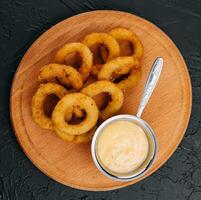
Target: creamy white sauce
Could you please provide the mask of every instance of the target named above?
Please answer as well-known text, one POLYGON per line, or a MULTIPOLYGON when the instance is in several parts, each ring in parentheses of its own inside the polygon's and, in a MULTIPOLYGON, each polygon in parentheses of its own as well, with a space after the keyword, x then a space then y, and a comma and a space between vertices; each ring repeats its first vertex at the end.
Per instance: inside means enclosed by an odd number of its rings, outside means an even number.
POLYGON ((149 143, 146 135, 144 131, 137 125, 131 122, 127 121, 117 121, 107 126, 103 131, 100 136, 98 140, 97 146, 97 150, 98 156, 103 166, 108 169, 116 173, 129 173, 140 167, 147 157, 149 149, 149 143))

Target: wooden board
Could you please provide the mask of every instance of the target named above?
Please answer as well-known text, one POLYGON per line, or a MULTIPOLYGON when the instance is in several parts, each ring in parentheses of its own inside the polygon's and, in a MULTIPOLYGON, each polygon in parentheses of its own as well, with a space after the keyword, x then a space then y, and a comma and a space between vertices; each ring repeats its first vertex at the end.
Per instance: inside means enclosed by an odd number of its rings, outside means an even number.
POLYGON ((59 23, 50 29, 37 39, 27 52, 20 63, 14 79, 11 94, 11 116, 16 136, 22 148, 31 161, 43 172, 50 177, 59 182, 72 187, 87 190, 101 191, 114 189, 126 186, 134 183, 150 175, 166 162, 175 150, 180 142, 186 130, 190 115, 192 102, 191 85, 188 72, 184 61, 180 53, 172 41, 158 28, 149 22, 139 17, 127 13, 115 11, 95 11, 78 15, 70 18, 59 23), (90 153, 90 144, 82 144, 78 145, 65 142, 56 136, 53 132, 41 129, 38 125, 33 122, 31 115, 31 99, 38 86, 36 75, 41 66, 51 62, 57 49, 67 42, 81 41, 86 34, 93 32, 107 31, 115 27, 121 27, 119 26, 131 29, 139 36, 144 46, 145 52, 142 61, 142 77, 137 86, 125 92, 126 99, 120 113, 126 113, 135 114, 138 106, 145 81, 152 62, 159 56, 164 57, 164 68, 161 77, 148 105, 143 114, 142 118, 148 122, 154 129, 158 140, 158 156, 156 162, 147 174, 140 179, 129 182, 119 182, 108 179, 99 172, 94 165, 90 153))

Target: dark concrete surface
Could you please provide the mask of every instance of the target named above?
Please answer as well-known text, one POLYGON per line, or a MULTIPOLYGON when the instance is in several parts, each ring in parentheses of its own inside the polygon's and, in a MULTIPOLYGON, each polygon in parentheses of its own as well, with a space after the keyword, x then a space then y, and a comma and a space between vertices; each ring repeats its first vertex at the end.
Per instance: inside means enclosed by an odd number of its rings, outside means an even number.
POLYGON ((111 0, 31 0, 0 0, 0 200, 89 200, 109 200, 120 199, 129 200, 134 199, 139 200, 201 200, 201 92, 201 0, 111 0), (158 26, 169 35, 181 51, 184 57, 188 67, 192 81, 193 91, 193 105, 192 114, 189 126, 184 138, 180 146, 171 158, 162 168, 152 175, 139 183, 123 189, 107 192, 89 192, 76 190, 60 184, 49 178, 43 174, 30 162, 22 151, 15 138, 11 125, 9 115, 9 96, 12 80, 20 60, 28 48, 36 38, 56 23, 64 19, 79 13, 98 9, 109 9, 126 11, 143 17, 149 20, 158 26))

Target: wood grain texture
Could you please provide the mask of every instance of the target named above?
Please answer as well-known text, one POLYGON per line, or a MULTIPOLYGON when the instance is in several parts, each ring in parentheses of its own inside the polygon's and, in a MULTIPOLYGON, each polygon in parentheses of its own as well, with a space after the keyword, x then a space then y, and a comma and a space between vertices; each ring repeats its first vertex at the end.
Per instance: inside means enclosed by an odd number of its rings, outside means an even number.
POLYGON ((182 57, 178 50, 171 40, 160 30, 157 27, 143 19, 127 13, 115 11, 94 11, 75 16, 61 22, 47 31, 37 40, 34 43, 27 52, 20 63, 13 82, 11 94, 11 116, 16 135, 21 146, 26 154, 38 168, 46 174, 59 182, 72 187, 87 190, 110 190, 126 186, 134 183, 156 171, 172 154, 180 142, 185 132, 190 116, 192 99, 190 78, 186 66, 182 57), (131 29, 139 36, 144 46, 145 52, 142 61, 142 78, 136 87, 125 92, 125 101, 120 113, 126 113, 135 114, 139 104, 140 98, 147 75, 152 63, 158 55, 164 58, 164 68, 161 77, 150 101, 142 116, 154 129, 158 142, 158 156, 156 162, 147 174, 140 179, 125 183, 113 181, 103 176, 95 167, 92 161, 90 153, 90 144, 81 144, 79 145, 67 143, 58 138, 53 132, 41 129, 38 125, 34 123, 31 117, 31 99, 38 86, 36 75, 38 71, 43 65, 51 62, 57 49, 67 42, 82 41, 83 37, 88 33, 106 31, 119 26, 131 29))

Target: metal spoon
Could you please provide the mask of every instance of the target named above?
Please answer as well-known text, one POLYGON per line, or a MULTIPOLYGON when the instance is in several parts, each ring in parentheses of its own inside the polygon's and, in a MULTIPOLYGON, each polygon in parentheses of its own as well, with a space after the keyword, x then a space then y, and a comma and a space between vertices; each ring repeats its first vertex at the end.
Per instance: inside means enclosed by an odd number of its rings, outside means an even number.
POLYGON ((144 109, 148 102, 157 83, 161 73, 163 65, 163 58, 157 58, 153 64, 146 83, 144 89, 144 90, 138 110, 136 116, 130 115, 125 114, 117 115, 108 119, 101 124, 96 131, 93 138, 91 146, 91 151, 93 160, 97 168, 105 175, 110 178, 120 181, 130 181, 134 179, 138 178, 146 173, 150 168, 154 162, 157 152, 157 144, 155 135, 153 130, 149 125, 149 124, 142 119, 140 118, 144 109), (112 123, 116 122, 117 121, 124 121, 122 120, 129 121, 130 121, 134 123, 143 129, 146 134, 147 137, 149 142, 149 152, 147 157, 143 164, 137 169, 135 170, 131 173, 127 174, 118 174, 107 169, 105 169, 100 160, 98 156, 97 150, 97 146, 98 140, 101 134, 106 127, 112 123))

